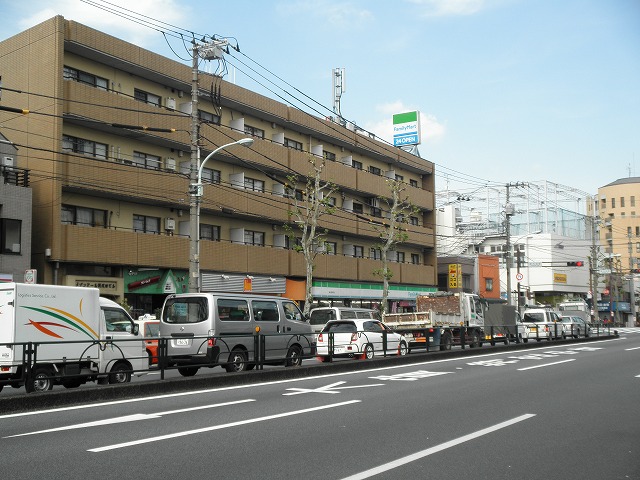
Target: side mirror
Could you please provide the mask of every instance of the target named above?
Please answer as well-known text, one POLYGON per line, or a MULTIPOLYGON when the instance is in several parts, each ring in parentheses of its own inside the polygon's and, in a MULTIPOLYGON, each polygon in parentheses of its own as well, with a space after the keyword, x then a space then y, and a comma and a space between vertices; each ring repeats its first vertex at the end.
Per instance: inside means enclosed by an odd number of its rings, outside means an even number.
POLYGON ((139 325, 134 323, 133 325, 133 329, 132 331, 133 335, 138 336, 139 332, 139 325))

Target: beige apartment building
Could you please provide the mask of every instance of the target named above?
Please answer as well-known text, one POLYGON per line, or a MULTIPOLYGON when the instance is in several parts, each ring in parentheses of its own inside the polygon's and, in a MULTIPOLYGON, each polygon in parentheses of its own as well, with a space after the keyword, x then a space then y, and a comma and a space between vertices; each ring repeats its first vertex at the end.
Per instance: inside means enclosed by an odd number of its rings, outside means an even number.
MULTIPOLYGON (((0 132, 20 149, 21 167, 29 169, 33 194, 32 267, 38 270, 38 283, 96 286, 106 295, 134 306, 134 313, 155 313, 168 293, 187 291, 190 247, 190 160, 193 129, 190 114, 192 68, 62 17, 57 16, 0 43, 0 68, 3 90, 0 105, 28 109, 27 115, 0 110, 0 132), (133 127, 154 127, 150 131, 133 127)), ((373 273, 382 266, 376 245, 379 236, 370 219, 385 220, 379 197, 390 197, 387 178, 401 179, 417 213, 406 220, 407 240, 393 252, 390 300, 398 306, 409 306, 417 293, 436 289, 436 269, 434 215, 434 164, 361 133, 234 85, 216 76, 199 71, 198 108, 201 159, 222 145, 250 136, 255 140, 250 148, 236 146, 218 152, 203 170, 204 189, 200 214, 200 283, 203 291, 245 291, 283 295, 296 300, 304 300, 305 267, 303 255, 294 250, 286 229, 293 200, 284 187, 290 174, 310 174, 309 154, 327 160, 322 179, 338 185, 334 196, 335 214, 320 218, 330 248, 316 258, 313 293, 321 301, 371 305, 381 298, 381 279, 373 273)))

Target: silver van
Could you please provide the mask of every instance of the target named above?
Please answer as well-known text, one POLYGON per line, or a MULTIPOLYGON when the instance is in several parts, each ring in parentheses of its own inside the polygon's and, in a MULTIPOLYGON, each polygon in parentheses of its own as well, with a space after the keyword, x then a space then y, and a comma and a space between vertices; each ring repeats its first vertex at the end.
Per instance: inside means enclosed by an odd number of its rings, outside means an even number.
POLYGON ((380 315, 378 310, 372 309, 338 306, 332 307, 319 307, 315 308, 310 311, 310 323, 313 330, 316 333, 320 332, 326 323, 331 320, 356 319, 370 319, 381 320, 380 315))
POLYGON ((315 355, 315 339, 309 324, 296 304, 292 301, 283 297, 222 293, 169 294, 163 305, 160 324, 160 336, 167 341, 167 366, 178 366, 178 370, 182 376, 194 376, 200 367, 221 365, 229 372, 238 372, 251 369, 262 359, 265 363, 282 364, 289 366, 300 366, 303 358, 315 355))

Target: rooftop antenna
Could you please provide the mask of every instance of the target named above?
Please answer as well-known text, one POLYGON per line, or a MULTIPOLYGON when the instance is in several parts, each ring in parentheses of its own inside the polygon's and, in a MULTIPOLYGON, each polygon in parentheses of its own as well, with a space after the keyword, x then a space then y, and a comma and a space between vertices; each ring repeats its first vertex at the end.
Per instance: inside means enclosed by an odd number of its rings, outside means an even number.
POLYGON ((333 88, 332 90, 334 102, 333 111, 335 113, 336 117, 334 121, 344 126, 346 125, 346 120, 342 117, 340 109, 340 101, 342 94, 346 92, 345 72, 345 68, 334 68, 332 71, 332 80, 333 88))

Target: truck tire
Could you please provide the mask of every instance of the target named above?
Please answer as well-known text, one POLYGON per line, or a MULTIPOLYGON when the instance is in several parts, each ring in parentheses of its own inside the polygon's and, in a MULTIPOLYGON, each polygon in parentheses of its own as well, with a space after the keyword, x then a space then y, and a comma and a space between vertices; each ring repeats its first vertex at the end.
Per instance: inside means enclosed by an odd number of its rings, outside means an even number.
POLYGON ((199 367, 179 367, 178 370, 179 374, 184 377, 190 377, 195 376, 199 369, 199 367))
POLYGON ((109 374, 108 379, 109 384, 120 384, 129 383, 131 380, 131 367, 123 363, 117 363, 111 370, 109 374))
POLYGON ((441 341, 440 350, 443 351, 447 351, 451 350, 452 346, 453 343, 452 338, 450 333, 445 333, 442 337, 441 341))
POLYGON ((26 379, 25 386, 26 393, 32 393, 36 392, 38 393, 52 390, 54 382, 53 378, 46 378, 53 376, 53 372, 49 369, 44 367, 40 367, 35 369, 33 373, 26 379))
POLYGON ((473 348, 477 348, 482 346, 478 332, 473 332, 471 339, 471 343, 470 347, 473 348))

